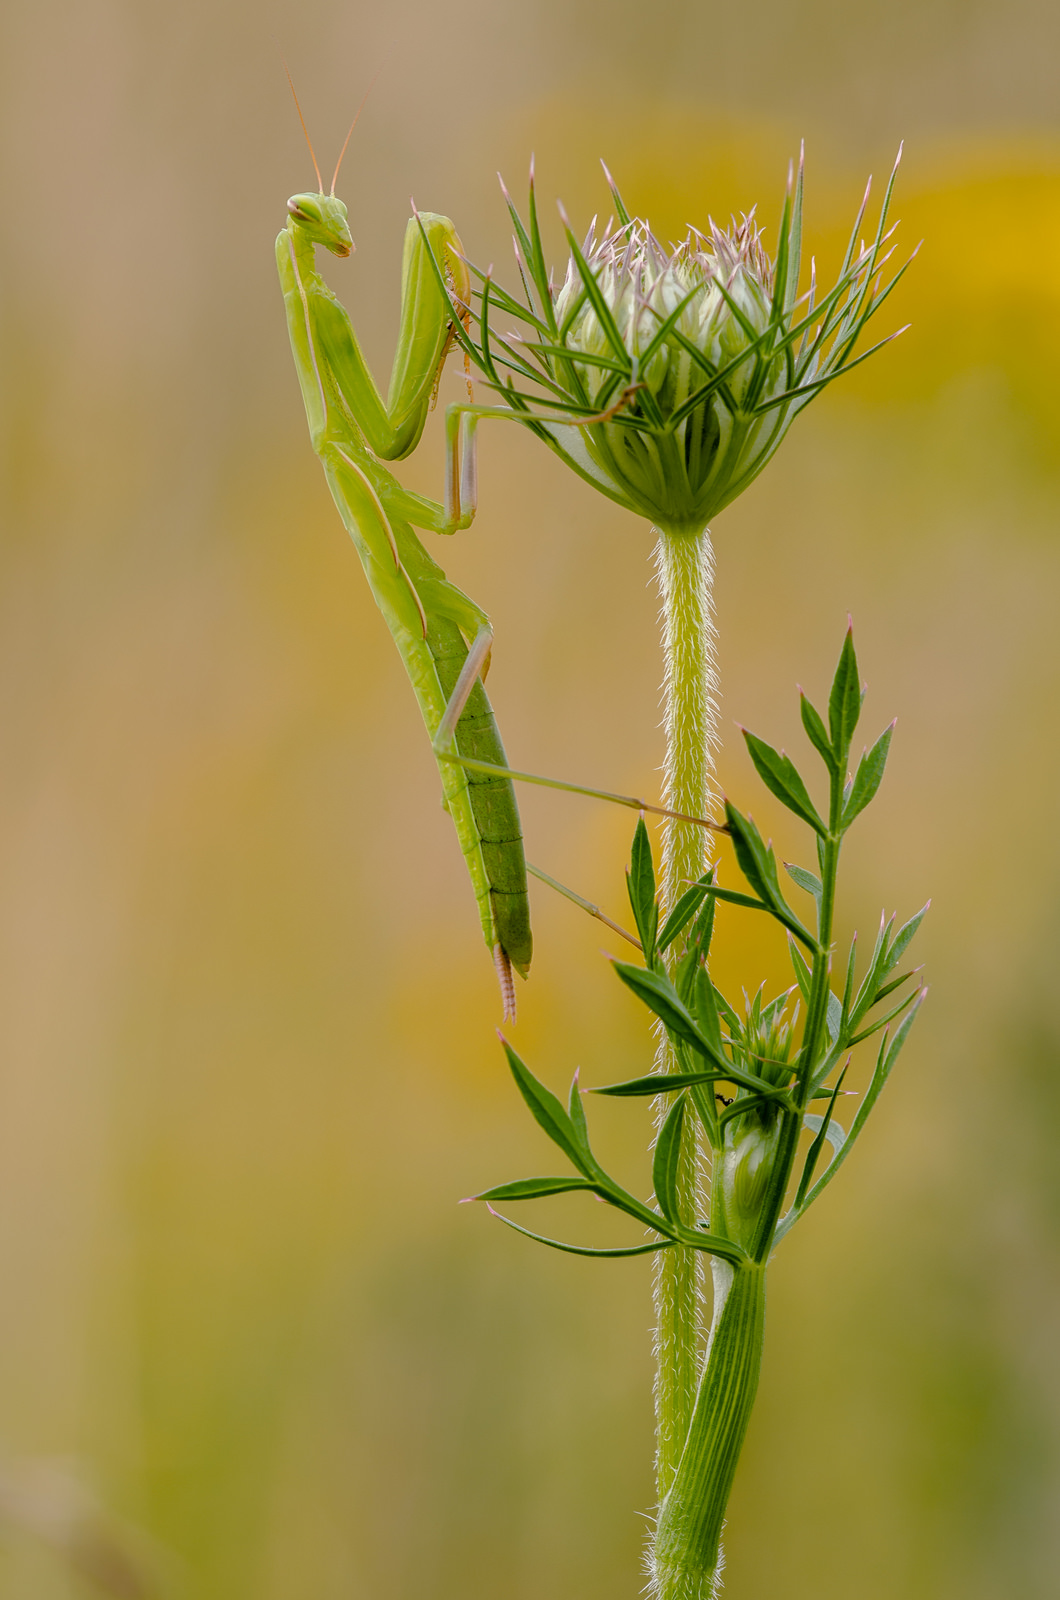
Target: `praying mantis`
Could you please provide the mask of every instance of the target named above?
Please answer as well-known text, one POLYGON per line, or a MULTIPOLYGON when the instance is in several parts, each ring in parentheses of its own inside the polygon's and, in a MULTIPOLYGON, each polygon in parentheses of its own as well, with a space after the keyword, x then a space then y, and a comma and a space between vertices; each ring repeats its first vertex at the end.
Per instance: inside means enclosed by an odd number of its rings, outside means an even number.
POLYGON ((532 954, 527 875, 518 810, 493 712, 483 686, 494 634, 487 614, 449 580, 418 539, 412 527, 447 535, 469 527, 476 510, 475 427, 465 408, 447 418, 448 460, 445 506, 406 490, 382 464, 408 457, 420 440, 458 319, 469 316, 470 285, 460 240, 449 218, 420 212, 408 224, 404 245, 399 335, 388 394, 384 402, 364 359, 348 314, 315 268, 317 245, 342 258, 354 251, 345 205, 334 193, 345 144, 327 194, 313 154, 319 192, 294 194, 287 202, 287 224, 276 240, 276 259, 286 307, 290 339, 312 440, 337 509, 359 555, 370 588, 404 663, 437 756, 445 806, 451 815, 474 889, 484 938, 496 965, 507 1018, 515 1013, 513 969, 526 977, 532 954))
MULTIPOLYGON (((319 245, 341 259, 354 251, 346 207, 334 191, 354 118, 327 194, 296 96, 295 102, 313 161, 319 190, 290 196, 286 224, 276 239, 276 259, 285 302, 290 340, 314 449, 322 463, 329 489, 411 681, 440 771, 444 804, 453 820, 479 909, 482 931, 500 981, 506 1021, 515 1015, 514 971, 527 976, 533 950, 527 885, 528 870, 618 932, 630 937, 595 906, 526 862, 513 780, 544 785, 725 832, 717 824, 630 796, 510 769, 484 687, 494 637, 488 614, 449 580, 418 539, 412 527, 447 535, 471 526, 477 503, 476 428, 481 417, 513 417, 507 407, 451 405, 446 414, 447 465, 444 506, 405 489, 382 463, 406 458, 419 443, 458 324, 470 322, 470 278, 459 237, 447 216, 415 211, 405 234, 398 341, 387 398, 384 402, 363 357, 349 315, 316 269, 315 250, 319 245)), ((569 418, 576 425, 604 421, 628 399, 628 390, 606 413, 569 418)))

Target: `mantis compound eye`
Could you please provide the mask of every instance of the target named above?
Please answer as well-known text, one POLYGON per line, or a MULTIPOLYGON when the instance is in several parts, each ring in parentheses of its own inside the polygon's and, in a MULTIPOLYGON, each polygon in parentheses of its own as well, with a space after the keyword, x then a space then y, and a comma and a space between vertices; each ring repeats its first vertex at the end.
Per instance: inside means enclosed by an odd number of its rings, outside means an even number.
POLYGON ((304 197, 300 196, 293 196, 287 200, 287 212, 297 220, 308 222, 319 221, 319 216, 315 216, 300 203, 304 197))

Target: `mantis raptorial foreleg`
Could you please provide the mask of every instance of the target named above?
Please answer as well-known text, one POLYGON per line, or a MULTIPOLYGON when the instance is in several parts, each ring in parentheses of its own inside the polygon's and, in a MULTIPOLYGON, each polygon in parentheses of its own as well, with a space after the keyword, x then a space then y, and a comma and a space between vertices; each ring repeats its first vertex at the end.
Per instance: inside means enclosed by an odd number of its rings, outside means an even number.
POLYGON ((469 288, 459 240, 448 218, 422 213, 408 225, 404 247, 400 331, 388 395, 384 402, 366 365, 347 313, 315 269, 317 244, 342 257, 353 251, 345 206, 321 185, 318 192, 294 195, 288 202, 288 223, 276 241, 277 263, 286 305, 290 337, 314 449, 321 459, 333 499, 359 555, 375 599, 395 641, 433 741, 460 682, 460 707, 447 723, 446 743, 458 760, 439 760, 443 791, 471 877, 487 945, 495 958, 508 1015, 514 1010, 511 968, 525 975, 533 952, 519 815, 492 711, 482 686, 493 635, 487 614, 447 579, 415 535, 412 525, 445 534, 468 526, 475 513, 474 425, 458 421, 451 431, 445 507, 402 488, 381 462, 407 457, 421 437, 455 322, 465 314, 469 288), (474 645, 474 670, 465 672, 469 641, 474 645))

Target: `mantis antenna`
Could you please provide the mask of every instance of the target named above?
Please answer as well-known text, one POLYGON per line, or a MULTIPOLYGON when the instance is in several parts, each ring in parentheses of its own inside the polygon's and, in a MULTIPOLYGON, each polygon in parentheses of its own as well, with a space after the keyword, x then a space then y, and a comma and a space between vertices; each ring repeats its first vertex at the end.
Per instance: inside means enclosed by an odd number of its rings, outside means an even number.
POLYGON ((370 82, 358 107, 345 139, 335 167, 331 186, 330 195, 334 196, 339 171, 347 149, 350 139, 370 93, 379 75, 378 70, 370 82))
MULTIPOLYGON (((368 85, 349 128, 339 154, 334 171, 329 195, 334 196, 339 171, 352 135, 369 96, 379 76, 378 71, 368 85)), ((281 56, 284 68, 295 104, 299 119, 311 156, 318 185, 318 193, 323 194, 323 183, 320 170, 291 74, 283 57, 281 56)))
MULTIPOLYGON (((291 75, 284 58, 281 57, 301 125, 311 156, 318 184, 318 193, 323 194, 323 184, 319 167, 291 75)), ((334 182, 331 189, 334 194, 334 182)))

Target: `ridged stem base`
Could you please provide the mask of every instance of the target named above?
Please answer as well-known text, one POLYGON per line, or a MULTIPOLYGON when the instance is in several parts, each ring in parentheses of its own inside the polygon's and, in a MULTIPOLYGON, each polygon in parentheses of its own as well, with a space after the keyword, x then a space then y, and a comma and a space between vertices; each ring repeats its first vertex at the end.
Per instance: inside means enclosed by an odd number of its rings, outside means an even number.
POLYGON ((715 1311, 709 1346, 685 1447, 672 1484, 661 1506, 650 1558, 651 1593, 658 1600, 712 1600, 720 1588, 721 1540, 725 1511, 758 1386, 764 1330, 765 1268, 757 1264, 735 1269, 715 1261, 715 1311))

